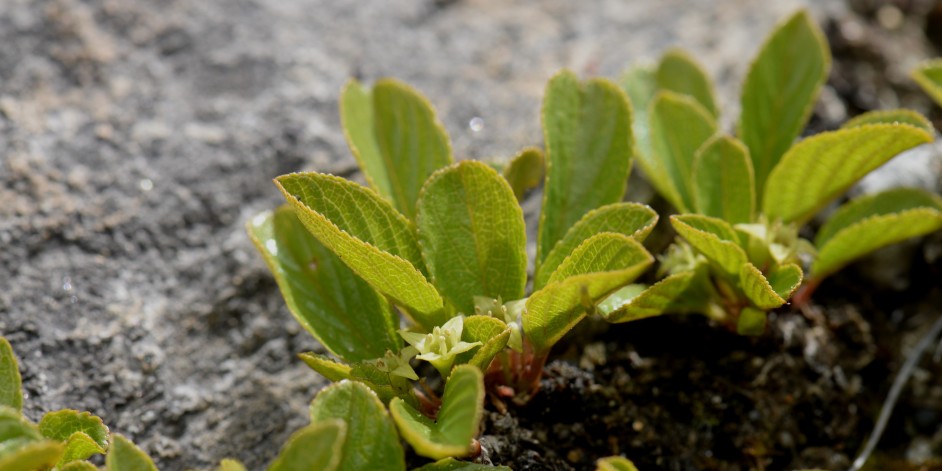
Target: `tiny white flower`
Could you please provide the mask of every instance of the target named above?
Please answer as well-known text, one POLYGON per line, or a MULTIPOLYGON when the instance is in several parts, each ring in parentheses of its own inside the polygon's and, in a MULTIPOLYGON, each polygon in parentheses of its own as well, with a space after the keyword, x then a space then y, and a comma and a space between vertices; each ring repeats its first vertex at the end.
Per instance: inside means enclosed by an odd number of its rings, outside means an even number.
POLYGON ((463 329, 463 316, 459 315, 454 317, 441 326, 434 327, 432 332, 425 334, 400 330, 398 334, 420 353, 417 358, 428 361, 445 377, 446 377, 457 355, 483 344, 479 342, 469 343, 460 340, 463 329))
POLYGON ((397 354, 388 349, 382 358, 366 361, 381 371, 394 375, 400 376, 412 380, 419 380, 418 376, 410 364, 410 360, 419 352, 416 348, 408 345, 397 354))

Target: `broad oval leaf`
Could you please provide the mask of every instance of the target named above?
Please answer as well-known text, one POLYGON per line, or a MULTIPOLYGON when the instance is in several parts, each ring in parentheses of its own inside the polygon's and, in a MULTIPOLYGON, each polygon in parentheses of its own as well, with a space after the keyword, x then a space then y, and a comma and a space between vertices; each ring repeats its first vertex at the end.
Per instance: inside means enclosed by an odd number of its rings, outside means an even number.
MULTIPOLYGON (((60 467, 57 467, 58 471, 99 471, 99 468, 87 461, 73 461, 60 467)), ((245 471, 244 468, 240 469, 220 468, 220 471, 245 471)))
POLYGON ((461 461, 450 458, 445 459, 430 463, 418 468, 413 469, 412 471, 485 471, 489 470, 496 471, 511 471, 511 468, 504 466, 494 466, 461 461))
POLYGON ((128 439, 121 435, 117 434, 112 434, 112 442, 106 457, 106 467, 107 471, 158 471, 151 458, 143 451, 128 439))
POLYGON ((612 323, 622 323, 665 314, 699 313, 704 311, 710 299, 709 293, 705 290, 703 285, 709 282, 705 266, 702 265, 696 269, 671 275, 650 286, 637 284, 629 285, 615 292, 598 305, 598 310, 603 319, 612 323))
POLYGON ((597 464, 596 471, 639 471, 630 460, 622 457, 607 457, 598 460, 597 464))
POLYGON ((770 173, 804 128, 820 90, 826 80, 831 61, 830 52, 823 34, 806 11, 802 10, 777 27, 764 43, 749 70, 742 89, 741 104, 742 113, 740 118, 738 135, 749 149, 755 173, 757 196, 761 197, 770 173))
POLYGON ((452 163, 451 150, 447 134, 435 115, 433 108, 423 96, 402 82, 390 79, 383 79, 376 82, 371 91, 353 79, 344 88, 341 99, 341 118, 348 143, 370 185, 381 195, 393 203, 397 209, 411 218, 415 212, 415 206, 421 187, 428 176, 435 171, 452 163))
POLYGON ((406 309, 415 322, 428 329, 446 322, 449 317, 444 311, 442 298, 423 274, 424 266, 413 225, 375 193, 357 184, 338 177, 314 173, 282 175, 275 180, 304 225, 321 243, 333 252, 349 267, 375 289, 406 309))
POLYGON ((545 174, 545 166, 543 152, 537 148, 529 147, 522 150, 511 160, 507 166, 503 168, 502 174, 513 190, 515 196, 518 201, 523 201, 526 193, 535 188, 543 181, 545 174))
POLYGON ((110 431, 100 418, 87 412, 81 412, 73 410, 62 410, 48 413, 43 416, 39 424, 39 431, 44 437, 65 443, 65 450, 60 464, 78 460, 84 460, 95 454, 104 454, 109 444, 110 431))
POLYGON ((830 216, 826 223, 820 228, 814 240, 815 246, 821 248, 839 232, 870 217, 900 213, 911 209, 926 208, 942 210, 942 198, 924 190, 913 188, 897 188, 857 198, 842 206, 830 216))
POLYGON ((766 215, 788 222, 804 223, 824 206, 844 192, 857 181, 901 152, 932 140, 932 136, 923 130, 906 124, 872 124, 830 132, 821 133, 803 140, 790 149, 771 173, 765 192, 763 210, 766 215))
POLYGON ((776 308, 784 305, 786 301, 774 290, 769 281, 759 269, 750 263, 743 263, 741 267, 739 281, 740 287, 746 296, 754 306, 762 310, 767 310, 776 308))
POLYGON ((942 59, 932 59, 921 64, 911 72, 911 76, 920 86, 937 104, 942 105, 942 59))
POLYGON ((700 253, 722 270, 725 275, 732 278, 738 278, 742 265, 748 261, 747 255, 739 244, 739 237, 735 230, 729 224, 722 220, 700 215, 675 215, 670 218, 671 223, 678 234, 700 253))
POLYGON ((681 49, 671 49, 664 53, 660 59, 656 73, 657 84, 660 89, 691 96, 695 99, 714 117, 718 117, 719 111, 717 106, 712 82, 695 59, 681 49))
POLYGON ((461 340, 468 343, 481 342, 481 347, 460 354, 456 357, 455 364, 458 365, 467 363, 477 367, 483 371, 485 371, 495 356, 506 347, 510 337, 511 331, 507 324, 494 317, 482 315, 465 316, 461 340))
POLYGON ((659 174, 663 176, 656 180, 666 180, 671 187, 666 192, 658 187, 663 196, 682 212, 688 212, 694 208, 693 193, 693 163, 696 151, 716 132, 717 126, 714 117, 694 98, 668 91, 660 91, 652 103, 649 113, 652 150, 652 155, 640 159, 647 175, 659 174))
POLYGON ((218 468, 218 471, 246 471, 245 466, 239 461, 234 459, 230 459, 222 459, 218 468))
POLYGON ((730 136, 715 136, 702 145, 694 157, 693 168, 693 199, 696 210, 699 214, 720 218, 732 224, 752 222, 754 217, 755 199, 755 184, 751 161, 748 155, 748 151, 742 143, 730 136))
MULTIPOLYGON (((626 93, 632 106, 633 118, 632 129, 637 149, 636 154, 642 157, 651 155, 651 151, 648 110, 651 101, 655 95, 658 88, 655 71, 652 67, 636 66, 623 73, 620 79, 620 85, 626 93)), ((665 181, 657 182, 653 181, 659 176, 648 175, 649 179, 656 188, 663 193, 662 187, 666 185, 665 181)))
POLYGON ((474 312, 474 295, 513 300, 523 297, 527 278, 526 235, 523 214, 509 185, 498 173, 485 164, 475 161, 463 161, 434 173, 424 186, 417 205, 416 222, 419 234, 419 242, 433 282, 440 292, 459 312, 470 314, 474 312))
POLYGON ((906 109, 896 109, 892 110, 877 110, 863 113, 844 123, 841 127, 845 129, 870 124, 907 124, 921 129, 930 134, 934 134, 934 129, 931 123, 924 116, 917 112, 906 109))
POLYGON ((554 271, 572 252, 578 246, 587 239, 599 233, 606 232, 618 233, 630 236, 639 241, 643 241, 653 229, 659 219, 657 213, 647 205, 623 202, 604 206, 591 211, 581 218, 549 252, 542 263, 538 266, 534 280, 534 290, 538 290, 545 285, 554 271))
POLYGON ((630 283, 644 272, 653 262, 653 258, 638 241, 625 235, 612 233, 601 233, 586 240, 573 251, 552 275, 546 286, 529 297, 526 303, 526 312, 523 317, 523 330, 536 352, 545 352, 557 342, 586 315, 586 311, 616 290, 630 283))
POLYGON ((64 443, 64 452, 59 461, 59 466, 72 462, 86 460, 96 454, 103 454, 107 451, 87 434, 83 432, 74 432, 64 443))
POLYGON ((51 469, 59 460, 63 453, 63 445, 57 442, 48 440, 41 440, 22 444, 14 449, 0 455, 0 469, 7 471, 29 471, 51 469))
POLYGON ((563 237, 568 229, 592 209, 620 201, 624 195, 629 174, 633 143, 631 128, 631 109, 624 92, 614 84, 604 79, 591 79, 581 83, 571 71, 563 71, 554 76, 547 86, 542 112, 542 117, 547 158, 547 168, 542 209, 538 233, 537 260, 542 261, 551 248, 563 237))
POLYGON ((346 436, 346 424, 340 420, 329 420, 309 425, 294 433, 283 447, 278 456, 269 467, 267 471, 334 471, 340 469, 341 452, 346 436))
POLYGON ((765 275, 770 286, 778 296, 787 301, 800 285, 803 279, 803 271, 799 265, 792 263, 776 266, 765 275))
POLYGON ((251 219, 247 226, 250 238, 270 269, 290 311, 299 323, 332 353, 349 362, 381 357, 387 350, 399 350, 403 344, 396 331, 399 319, 387 301, 320 242, 307 230, 290 207, 282 207, 275 211, 262 213, 251 219))
MULTIPOLYGON (((0 406, 0 450, 8 448, 4 446, 15 441, 17 445, 41 440, 43 437, 39 432, 37 427, 20 415, 20 411, 6 406, 0 406)), ((0 456, 4 455, 0 452, 0 456)))
POLYGON ((0 337, 0 406, 6 406, 18 411, 22 410, 23 402, 21 378, 16 357, 10 344, 5 337, 0 337))
POLYGON ((402 436, 415 450, 419 455, 434 459, 465 456, 471 451, 471 441, 478 432, 483 411, 484 390, 483 375, 478 368, 468 365, 460 365, 453 370, 447 381, 442 399, 442 405, 435 420, 430 419, 414 408, 398 398, 393 399, 389 405, 392 416, 402 436))
POLYGON ((406 469, 404 452, 400 444, 396 429, 383 404, 369 387, 361 383, 349 381, 343 381, 322 389, 311 403, 310 410, 312 423, 317 423, 333 419, 342 420, 346 425, 339 466, 340 470, 359 470, 364 469, 396 471, 406 469))

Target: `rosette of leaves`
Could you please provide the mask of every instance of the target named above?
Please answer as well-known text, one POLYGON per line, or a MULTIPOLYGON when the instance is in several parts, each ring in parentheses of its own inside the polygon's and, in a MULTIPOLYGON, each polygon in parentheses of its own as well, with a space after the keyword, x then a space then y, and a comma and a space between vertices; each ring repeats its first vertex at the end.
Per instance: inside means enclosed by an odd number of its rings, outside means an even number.
POLYGON ((671 217, 671 224, 681 238, 663 259, 662 272, 668 276, 652 286, 631 285, 602 303, 602 315, 612 322, 626 322, 666 311, 703 313, 749 334, 764 332, 765 312, 785 304, 804 280, 806 296, 822 280, 855 259, 884 246, 942 228, 942 206, 938 197, 920 190, 898 189, 859 198, 837 209, 811 242, 798 237, 799 229, 865 175, 906 150, 933 140, 933 131, 926 119, 913 111, 901 110, 869 112, 846 123, 842 128, 798 140, 829 71, 830 54, 822 33, 806 12, 800 11, 779 25, 766 40, 749 69, 741 94, 741 112, 735 137, 719 131, 719 112, 711 81, 696 62, 682 51, 667 51, 655 68, 634 68, 621 81, 639 113, 633 129, 638 136, 638 159, 652 186, 682 214, 671 217), (801 267, 809 263, 807 275, 801 267))
POLYGON ((641 244, 658 219, 648 206, 622 202, 633 148, 630 105, 622 89, 604 79, 581 81, 564 71, 550 80, 543 108, 546 156, 534 148, 525 149, 500 173, 488 165, 473 161, 454 162, 447 135, 427 101, 411 88, 392 80, 380 80, 370 89, 354 81, 345 87, 341 100, 341 115, 347 139, 368 186, 320 173, 293 173, 275 179, 289 205, 251 219, 248 232, 272 271, 292 314, 335 358, 310 353, 302 356, 309 366, 333 381, 348 379, 365 383, 393 410, 404 436, 417 450, 419 416, 398 410, 405 406, 434 419, 437 398, 416 391, 412 384, 417 378, 409 362, 415 357, 432 361, 445 380, 446 395, 455 370, 466 364, 487 373, 488 378, 517 387, 522 396, 532 392, 550 348, 610 294, 635 280, 654 260, 641 244), (543 177, 544 200, 538 235, 532 293, 527 294, 526 228, 518 200, 543 177), (400 314, 408 327, 399 332, 400 314))

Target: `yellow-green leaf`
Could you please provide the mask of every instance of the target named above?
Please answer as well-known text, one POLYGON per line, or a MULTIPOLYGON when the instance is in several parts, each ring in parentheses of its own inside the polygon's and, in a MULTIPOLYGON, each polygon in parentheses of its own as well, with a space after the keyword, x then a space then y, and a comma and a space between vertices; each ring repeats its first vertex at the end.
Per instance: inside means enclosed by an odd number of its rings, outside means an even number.
POLYGON ((312 424, 294 433, 280 451, 279 455, 269 467, 267 471, 334 471, 340 469, 339 464, 342 456, 341 452, 346 434, 346 425, 343 421, 334 419, 312 424))
POLYGON ((479 369, 470 365, 460 365, 453 370, 447 381, 442 399, 442 405, 435 420, 430 419, 414 408, 398 398, 393 399, 389 405, 392 416, 401 434, 419 455, 434 459, 466 456, 471 450, 471 440, 477 434, 483 412, 484 389, 483 375, 479 369))
POLYGON ((115 433, 112 437, 112 443, 108 451, 106 458, 106 467, 107 471, 158 471, 150 457, 133 443, 121 435, 115 433))
POLYGON ((784 300, 788 300, 801 284, 803 277, 802 269, 797 264, 791 263, 778 266, 769 271, 766 275, 767 280, 770 286, 777 295, 784 300))
POLYGON ((370 185, 385 198, 394 203, 397 209, 411 218, 414 214, 414 210, 420 189, 426 178, 436 170, 452 163, 451 150, 447 134, 435 115, 433 108, 423 96, 405 84, 391 79, 378 80, 371 91, 353 79, 344 88, 341 99, 341 118, 348 143, 370 185))
POLYGON ((552 274, 563 260, 571 254, 574 249, 591 236, 604 232, 618 233, 630 236, 639 241, 643 241, 655 226, 658 220, 658 214, 648 206, 635 203, 615 203, 590 211, 567 231, 566 235, 549 251, 544 260, 538 267, 534 279, 534 290, 538 290, 546 284, 552 274))
POLYGON ((0 470, 7 471, 33 471, 50 469, 58 462, 63 452, 63 445, 57 442, 46 440, 41 440, 23 444, 10 451, 0 455, 0 470))
POLYGON ((607 457, 598 460, 597 463, 596 471, 638 471, 634 464, 628 459, 621 457, 607 457))
POLYGON ((739 237, 735 230, 727 223, 720 219, 699 215, 682 215, 669 218, 673 227, 691 246, 722 270, 724 274, 732 278, 738 278, 742 265, 748 261, 746 253, 739 245, 739 237))
POLYGON ((911 72, 911 76, 920 86, 937 104, 942 105, 942 59, 932 59, 921 64, 911 72))
POLYGON ((762 272, 756 267, 750 263, 743 263, 740 271, 739 284, 745 295, 756 308, 763 310, 767 310, 779 307, 787 302, 773 288, 762 272))
POLYGON ((498 173, 485 164, 475 161, 463 161, 436 172, 427 180, 418 201, 416 217, 420 245, 433 282, 440 292, 459 312, 470 314, 474 312, 474 295, 511 300, 522 298, 527 279, 526 236, 523 214, 509 185, 498 173))
MULTIPOLYGON (((98 467, 87 461, 73 461, 60 467, 57 467, 58 471, 97 471, 100 469, 98 467)), ((245 471, 245 468, 240 469, 226 468, 220 468, 220 471, 245 471)))
POLYGON ((355 183, 333 176, 314 173, 299 173, 279 177, 276 181, 304 225, 321 243, 333 252, 349 267, 375 289, 406 309, 415 322, 428 329, 446 322, 450 316, 444 311, 442 298, 423 274, 424 266, 413 225, 375 193, 355 183))
POLYGON ((316 354, 312 352, 305 352, 298 355, 301 360, 305 362, 309 367, 329 380, 333 382, 351 378, 352 371, 351 366, 336 362, 322 355, 316 354))
POLYGON ((612 233, 601 233, 586 240, 573 251, 553 273, 546 286, 529 297, 526 303, 526 312, 523 317, 523 328, 535 351, 544 352, 557 342, 586 315, 587 309, 593 309, 596 304, 616 290, 630 283, 644 272, 653 262, 653 258, 636 239, 620 234, 612 233))
POLYGON ((263 257, 278 285, 289 309, 298 322, 332 353, 347 361, 352 362, 380 357, 388 350, 398 350, 403 343, 396 332, 400 320, 386 300, 313 236, 303 225, 292 208, 285 206, 273 212, 265 212, 251 219, 247 226, 250 238, 263 257))
POLYGON ((693 164, 696 151, 716 132, 717 125, 712 115, 694 98, 668 91, 660 91, 652 103, 649 111, 652 155, 639 157, 647 175, 661 175, 653 181, 667 181, 670 187, 666 190, 655 184, 655 188, 681 212, 690 212, 694 206, 692 187, 693 183, 693 164))
POLYGON ((217 471, 246 471, 245 467, 242 463, 237 460, 228 458, 221 461, 217 471))
POLYGON ((732 224, 752 222, 754 216, 755 198, 755 186, 751 160, 744 145, 734 138, 727 136, 716 136, 703 144, 694 157, 693 168, 693 193, 696 211, 700 214, 720 218, 732 224))
POLYGON ((543 152, 536 148, 529 147, 520 151, 509 163, 503 170, 502 174, 513 190, 515 196, 518 201, 522 201, 527 192, 535 188, 543 181, 545 174, 545 166, 543 152))
POLYGON ((877 110, 864 113, 857 116, 843 124, 842 128, 851 128, 869 124, 907 124, 922 129, 928 133, 933 134, 934 130, 933 126, 924 116, 917 112, 906 109, 895 109, 893 110, 877 110))
POLYGON ((741 335, 757 336, 765 332, 767 317, 767 313, 762 310, 746 306, 740 312, 737 321, 737 332, 741 335))
POLYGON ((25 442, 39 441, 43 438, 39 432, 37 427, 20 415, 20 411, 6 406, 0 406, 0 445, 5 445, 8 441, 15 440, 25 442))
POLYGON ((719 113, 711 80, 696 61, 684 51, 679 49, 670 49, 662 55, 656 73, 657 84, 661 90, 666 90, 685 95, 689 95, 698 101, 712 116, 717 117, 719 113))
POLYGON ((361 383, 349 381, 343 381, 322 389, 311 403, 310 409, 312 424, 334 419, 342 420, 346 426, 338 469, 352 471, 369 469, 380 471, 390 471, 405 470, 405 457, 395 427, 383 403, 369 387, 361 383))
POLYGON ((709 295, 703 288, 703 284, 708 282, 705 264, 696 269, 671 275, 650 286, 635 284, 629 285, 617 291, 604 300, 598 307, 599 314, 607 321, 613 323, 622 323, 665 314, 698 313, 703 311, 710 300, 709 295))
MULTIPOLYGON (((620 79, 620 85, 629 97, 633 113, 633 119, 632 128, 637 148, 636 155, 646 156, 651 154, 650 136, 648 110, 651 101, 655 95, 658 88, 656 80, 655 71, 652 67, 636 66, 625 72, 620 79)), ((662 187, 665 182, 654 182, 655 187, 663 193, 662 187)), ((649 180, 653 181, 655 177, 649 176, 649 180)))
POLYGON ((74 410, 61 410, 45 414, 39 424, 39 431, 44 437, 65 443, 65 449, 60 465, 71 461, 84 460, 95 454, 104 454, 109 445, 110 431, 100 418, 87 412, 81 412, 74 410))
POLYGON ((414 469, 411 471, 485 471, 489 470, 496 471, 511 471, 511 468, 504 466, 494 466, 456 460, 452 458, 446 458, 414 469))
POLYGON ((17 412, 22 410, 23 402, 21 378, 16 357, 9 342, 4 338, 0 336, 0 406, 6 406, 15 409, 17 412))
POLYGON ((777 27, 764 43, 750 68, 743 86, 741 100, 742 113, 740 118, 738 135, 749 149, 755 173, 757 196, 761 197, 769 174, 792 144, 806 124, 818 95, 827 77, 831 61, 830 52, 823 34, 808 13, 802 9, 777 27))
POLYGON ((764 198, 763 210, 766 215, 788 222, 804 223, 829 202, 838 197, 857 181, 901 152, 932 140, 932 136, 922 129, 905 124, 870 124, 816 135, 799 142, 786 153, 770 175, 764 198))
POLYGON ((481 346, 475 349, 460 354, 456 357, 455 364, 458 365, 467 363, 477 367, 485 372, 492 359, 507 345, 510 338, 511 330, 504 322, 494 317, 482 315, 465 316, 461 340, 468 343, 481 342, 481 346))
POLYGON ((542 112, 544 135, 547 157, 547 172, 544 188, 544 197, 538 233, 537 260, 542 261, 550 250, 583 215, 596 208, 619 201, 623 198, 629 174, 633 143, 631 128, 631 109, 624 92, 614 84, 604 79, 591 79, 581 83, 573 72, 563 71, 552 78, 547 86, 542 112))

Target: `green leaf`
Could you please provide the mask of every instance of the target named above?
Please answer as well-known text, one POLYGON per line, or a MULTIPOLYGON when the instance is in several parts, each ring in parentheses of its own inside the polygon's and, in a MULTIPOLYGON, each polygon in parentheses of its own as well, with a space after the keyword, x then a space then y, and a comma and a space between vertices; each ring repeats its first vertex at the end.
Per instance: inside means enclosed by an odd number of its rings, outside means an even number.
POLYGON ((474 295, 513 300, 523 297, 527 278, 526 235, 523 214, 509 185, 498 173, 485 164, 475 161, 462 161, 439 171, 431 176, 424 186, 417 205, 416 224, 418 228, 420 245, 434 284, 442 294, 459 312, 470 314, 474 312, 474 295))
POLYGON ((383 404, 372 390, 364 384, 348 381, 343 381, 322 389, 310 405, 312 424, 332 419, 342 420, 346 425, 339 466, 339 470, 405 470, 405 457, 394 425, 383 404))
POLYGON ((942 105, 942 59, 932 59, 921 64, 911 72, 911 76, 919 85, 937 104, 942 105))
MULTIPOLYGON (((57 467, 58 471, 98 471, 99 468, 87 461, 73 461, 60 467, 57 467)), ((220 471, 245 471, 244 469, 222 468, 221 467, 220 471)))
POLYGON ((513 190, 515 196, 518 201, 523 201, 526 193, 535 188, 541 183, 545 175, 545 166, 543 152, 536 148, 530 147, 524 149, 517 154, 503 170, 502 174, 513 190))
POLYGON ((856 199, 840 208, 820 230, 815 240, 819 255, 812 266, 812 274, 815 279, 821 279, 833 273, 852 261, 882 247, 913 237, 927 234, 942 228, 942 199, 925 191, 914 189, 895 189, 856 199))
POLYGON ((403 437, 415 450, 419 455, 434 459, 440 459, 467 455, 471 450, 471 440, 477 434, 483 410, 484 389, 483 375, 478 368, 468 365, 460 365, 453 370, 445 386, 441 407, 435 420, 430 419, 398 398, 392 400, 389 405, 392 416, 403 437))
POLYGON ((81 412, 73 410, 61 410, 48 413, 43 416, 39 424, 39 431, 44 437, 65 443, 65 451, 60 464, 64 464, 76 460, 84 460, 95 454, 104 454, 109 444, 110 431, 100 418, 87 412, 81 412))
POLYGON ((785 304, 786 300, 777 293, 765 276, 759 269, 750 263, 743 263, 741 267, 739 281, 740 287, 753 305, 762 310, 767 310, 776 308, 785 304))
POLYGON ((0 469, 7 471, 32 471, 49 469, 55 466, 63 452, 63 445, 53 441, 41 440, 20 445, 10 452, 0 455, 0 469))
POLYGON ((614 203, 591 211, 582 217, 549 252, 542 263, 538 266, 534 280, 534 290, 538 290, 547 284, 548 279, 556 269, 572 252, 579 245, 592 236, 602 232, 609 232, 618 233, 633 237, 640 242, 646 238, 658 221, 658 214, 648 206, 634 203, 614 203))
POLYGON ((802 269, 798 265, 793 263, 789 263, 775 267, 767 275, 767 279, 772 290, 782 299, 788 300, 801 284, 803 277, 802 269))
POLYGON ((265 260, 275 279, 290 311, 301 325, 332 353, 345 360, 351 362, 380 357, 388 350, 398 350, 402 345, 401 338, 395 333, 399 320, 389 303, 308 232, 291 207, 282 207, 275 211, 262 213, 251 219, 247 226, 250 238, 265 260))
POLYGON ((58 464, 63 465, 72 462, 85 460, 96 454, 103 454, 107 451, 87 434, 83 432, 74 432, 65 442, 65 451, 58 464))
POLYGON ((692 97, 667 91, 660 91, 652 102, 649 114, 652 149, 653 153, 649 156, 642 156, 640 160, 647 175, 652 176, 652 182, 657 190, 680 211, 689 212, 694 206, 692 189, 693 183, 692 168, 696 151, 716 132, 717 126, 713 116, 698 102, 692 97))
POLYGON ((857 181, 901 152, 932 140, 932 136, 921 129, 904 124, 873 124, 818 134, 799 142, 784 155, 779 165, 772 171, 766 188, 763 209, 766 215, 788 222, 804 223, 825 205, 842 194, 857 181))
POLYGON ((328 420, 307 426, 294 433, 283 447, 279 455, 269 467, 267 471, 334 471, 340 469, 341 452, 346 436, 346 424, 339 420, 328 420))
POLYGON ((694 206, 698 213, 722 219, 732 224, 751 222, 754 218, 755 196, 755 185, 751 161, 748 155, 748 150, 737 140, 728 136, 715 136, 702 145, 695 155, 693 165, 693 196, 694 206))
POLYGON ((24 441, 34 441, 41 440, 42 436, 39 432, 36 426, 31 423, 21 416, 19 411, 9 407, 4 406, 0 406, 0 446, 10 440, 26 439, 24 441))
POLYGON ((380 370, 374 363, 376 361, 359 362, 352 365, 347 365, 336 362, 324 356, 309 352, 298 354, 300 358, 311 368, 332 382, 338 382, 344 380, 354 380, 366 384, 380 397, 383 402, 388 402, 392 397, 403 396, 409 400, 413 399, 408 393, 409 383, 405 378, 393 375, 388 372, 380 370))
POLYGON ((609 81, 602 79, 591 79, 581 83, 572 72, 562 71, 552 78, 547 86, 542 113, 545 145, 548 160, 543 203, 538 233, 537 262, 541 262, 549 251, 565 234, 567 230, 588 212, 596 208, 619 201, 623 198, 629 173, 633 142, 631 130, 631 108, 623 91, 609 81))
POLYGON ((606 457, 597 461, 597 466, 596 471, 638 471, 634 464, 628 459, 621 457, 606 457))
POLYGON ((158 471, 150 457, 128 439, 118 434, 112 434, 112 443, 108 451, 106 459, 106 467, 107 471, 158 471))
POLYGON ((617 291, 600 303, 598 307, 599 314, 607 321, 613 323, 622 323, 670 313, 685 313, 702 312, 709 301, 709 293, 703 289, 703 285, 708 282, 705 266, 701 265, 697 270, 678 273, 667 277, 649 287, 638 284, 629 285, 617 291))
POLYGON ((923 130, 930 134, 934 134, 934 129, 931 123, 922 115, 914 111, 906 109, 897 109, 893 110, 880 110, 872 111, 861 114, 846 122, 842 126, 843 129, 857 127, 869 124, 907 124, 923 130))
POLYGON ((9 342, 4 338, 0 336, 0 406, 5 406, 10 407, 18 411, 22 410, 23 402, 21 378, 16 357, 9 342))
MULTIPOLYGON (((632 106, 633 118, 632 128, 637 148, 636 154, 642 157, 651 155, 652 151, 650 140, 650 126, 648 112, 650 103, 658 90, 655 74, 655 70, 651 67, 640 66, 632 68, 625 72, 620 79, 620 84, 630 100, 632 106)), ((649 180, 653 181, 650 175, 649 180)))
POLYGON ((660 60, 656 74, 657 83, 660 89, 691 96, 695 99, 714 117, 718 117, 719 113, 712 84, 709 78, 700 65, 685 51, 677 49, 673 49, 664 53, 660 60))
POLYGON ((298 355, 301 360, 305 362, 309 367, 329 380, 333 382, 352 378, 351 373, 351 366, 336 362, 322 355, 316 354, 312 352, 305 352, 298 355))
POLYGON ((505 348, 510 338, 511 331, 507 324, 494 317, 482 315, 472 315, 464 318, 464 325, 461 340, 468 343, 481 342, 482 344, 479 348, 462 353, 456 357, 455 364, 471 364, 485 371, 495 356, 505 348))
POLYGON ((341 99, 341 118, 348 143, 371 187, 395 205, 397 209, 411 218, 415 212, 415 206, 422 183, 436 170, 452 163, 451 150, 447 133, 437 119, 433 108, 423 96, 403 83, 389 79, 378 80, 371 91, 352 79, 344 88, 341 99))
POLYGON ((237 460, 228 458, 221 460, 218 471, 246 471, 245 467, 242 463, 237 460))
POLYGON ((602 233, 588 239, 576 248, 553 273, 546 286, 533 294, 526 302, 526 313, 523 317, 523 328, 536 352, 544 352, 559 340, 586 315, 586 311, 616 290, 626 285, 642 274, 653 262, 653 258, 638 241, 625 235, 612 233, 602 233))
POLYGON ((744 307, 740 312, 737 322, 737 334, 753 336, 762 335, 765 331, 766 326, 767 312, 750 307, 744 307))
POLYGON ((430 463, 418 468, 413 469, 412 471, 482 471, 486 470, 507 471, 511 471, 511 468, 504 466, 495 466, 459 461, 452 458, 445 458, 445 459, 430 463))
POLYGON ((724 220, 698 215, 671 216, 671 224, 681 237, 713 263, 726 275, 733 278, 738 278, 741 266, 748 261, 747 255, 738 243, 739 237, 735 230, 724 220))
POLYGON ((283 175, 275 180, 287 199, 294 207, 299 218, 313 235, 375 289, 406 309, 415 322, 428 329, 444 323, 449 317, 443 307, 443 300, 421 271, 424 266, 413 225, 373 192, 361 186, 338 177, 313 173, 283 175))
POLYGON ((740 118, 738 135, 749 149, 755 175, 757 195, 761 197, 769 174, 792 144, 806 124, 820 90, 826 80, 831 60, 827 44, 823 34, 806 11, 802 10, 777 27, 764 44, 751 66, 742 89, 741 105, 742 113, 740 118))

